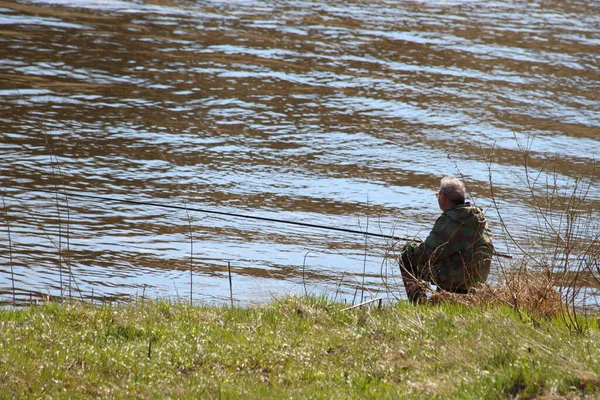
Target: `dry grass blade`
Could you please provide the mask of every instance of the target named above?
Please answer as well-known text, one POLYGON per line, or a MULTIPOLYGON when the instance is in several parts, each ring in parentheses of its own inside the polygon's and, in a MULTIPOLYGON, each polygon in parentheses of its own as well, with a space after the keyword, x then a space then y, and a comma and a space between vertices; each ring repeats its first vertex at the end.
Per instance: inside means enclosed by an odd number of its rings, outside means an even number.
POLYGON ((564 303, 559 292, 554 287, 553 281, 546 274, 535 272, 522 268, 518 269, 508 270, 500 283, 481 285, 468 294, 458 294, 447 292, 434 292, 429 301, 434 304, 449 303, 483 307, 498 305, 509 305, 534 317, 547 317, 551 318, 559 315, 568 305, 564 303))

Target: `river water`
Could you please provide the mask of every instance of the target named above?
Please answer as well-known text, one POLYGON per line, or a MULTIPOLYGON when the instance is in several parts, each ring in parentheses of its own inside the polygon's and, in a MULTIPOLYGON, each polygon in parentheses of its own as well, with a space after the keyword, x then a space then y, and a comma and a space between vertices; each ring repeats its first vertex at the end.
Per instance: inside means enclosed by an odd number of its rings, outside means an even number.
MULTIPOLYGON (((207 302, 247 304, 290 293, 314 293, 351 302, 375 296, 404 297, 389 249, 393 240, 335 231, 199 212, 195 208, 407 237, 425 236, 440 212, 434 195, 443 175, 463 175, 477 205, 486 209, 499 252, 518 254, 512 238, 525 247, 544 224, 527 187, 526 177, 537 179, 533 189, 541 198, 554 183, 567 186, 593 180, 600 149, 600 4, 594 0, 550 1, 361 1, 238 1, 0 0, 0 179, 3 197, 0 238, 0 301, 7 303, 49 296, 71 296, 100 302, 143 296, 179 298, 207 302), (64 195, 70 193, 182 207, 178 209, 64 195)), ((587 231, 598 228, 600 190, 594 180, 581 207, 589 212, 587 231)), ((499 257, 494 267, 509 265, 499 257)))

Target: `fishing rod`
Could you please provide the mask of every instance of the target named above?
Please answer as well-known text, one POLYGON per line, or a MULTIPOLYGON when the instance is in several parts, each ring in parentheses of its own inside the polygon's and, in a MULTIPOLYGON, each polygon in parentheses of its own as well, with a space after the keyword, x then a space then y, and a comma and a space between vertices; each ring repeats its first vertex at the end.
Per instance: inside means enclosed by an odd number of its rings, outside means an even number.
MULTIPOLYGON (((271 222, 314 228, 350 233, 401 241, 411 240, 416 241, 421 241, 420 239, 416 239, 362 231, 345 228, 328 226, 316 224, 265 217, 248 214, 235 213, 192 207, 156 203, 137 200, 115 198, 97 195, 85 194, 59 190, 58 193, 68 197, 92 199, 97 200, 156 207, 161 208, 190 211, 218 215, 271 222)), ((32 192, 41 192, 56 195, 57 191, 41 189, 31 189, 23 187, 13 186, 4 186, 9 188, 24 190, 32 192)))
MULTIPOLYGON (((422 240, 417 238, 400 237, 378 233, 368 232, 346 228, 326 226, 317 224, 294 221, 285 220, 248 214, 244 214, 205 209, 201 208, 182 206, 164 204, 128 199, 120 199, 104 196, 79 193, 75 193, 64 190, 57 192, 65 196, 79 198, 83 198, 113 202, 140 205, 162 208, 198 212, 209 214, 256 220, 314 228, 362 235, 402 241, 422 242, 422 240)), ((56 191, 41 189, 33 189, 15 186, 5 186, 16 189, 46 193, 57 195, 56 191)), ((513 258, 508 254, 494 252, 495 255, 506 258, 513 258)))

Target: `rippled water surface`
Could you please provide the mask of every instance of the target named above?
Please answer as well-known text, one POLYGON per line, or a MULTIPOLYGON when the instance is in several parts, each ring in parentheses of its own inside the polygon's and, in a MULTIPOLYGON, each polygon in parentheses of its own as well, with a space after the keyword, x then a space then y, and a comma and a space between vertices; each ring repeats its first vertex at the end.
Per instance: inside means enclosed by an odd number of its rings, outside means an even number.
MULTIPOLYGON (((381 294, 389 283, 393 293, 402 296, 393 262, 386 256, 391 240, 348 233, 200 212, 196 208, 400 236, 425 236, 440 212, 434 196, 442 175, 463 174, 477 204, 487 209, 500 252, 513 252, 492 201, 493 197, 514 238, 527 239, 540 223, 534 203, 525 186, 523 155, 530 150, 530 176, 537 177, 548 157, 553 159, 550 176, 559 183, 593 179, 600 148, 600 5, 595 1, 116 1, 108 0, 0 1, 0 175, 3 197, 0 239, 0 301, 10 302, 14 288, 19 299, 64 295, 107 300, 144 295, 221 302, 230 301, 229 267, 234 301, 243 303, 266 300, 282 293, 314 293, 346 299, 381 294), (65 192, 135 201, 130 203, 66 196, 65 192), (136 202, 182 207, 170 209, 136 202), (495 193, 490 192, 490 171, 495 193)), ((600 191, 594 180, 588 191, 592 221, 598 219, 600 191)))

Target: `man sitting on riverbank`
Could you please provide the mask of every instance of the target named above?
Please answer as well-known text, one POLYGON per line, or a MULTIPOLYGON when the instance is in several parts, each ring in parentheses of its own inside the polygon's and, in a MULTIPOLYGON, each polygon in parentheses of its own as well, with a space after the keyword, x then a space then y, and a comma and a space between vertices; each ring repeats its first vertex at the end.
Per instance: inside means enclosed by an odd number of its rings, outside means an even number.
POLYGON ((424 242, 409 242, 404 246, 400 259, 401 273, 409 300, 413 303, 423 303, 426 299, 423 281, 437 285, 438 289, 456 293, 466 293, 473 286, 486 280, 490 270, 491 260, 494 250, 491 241, 492 237, 484 213, 480 208, 465 202, 466 187, 463 182, 453 177, 443 177, 440 188, 437 194, 439 207, 443 212, 434 225, 432 230, 424 242))

